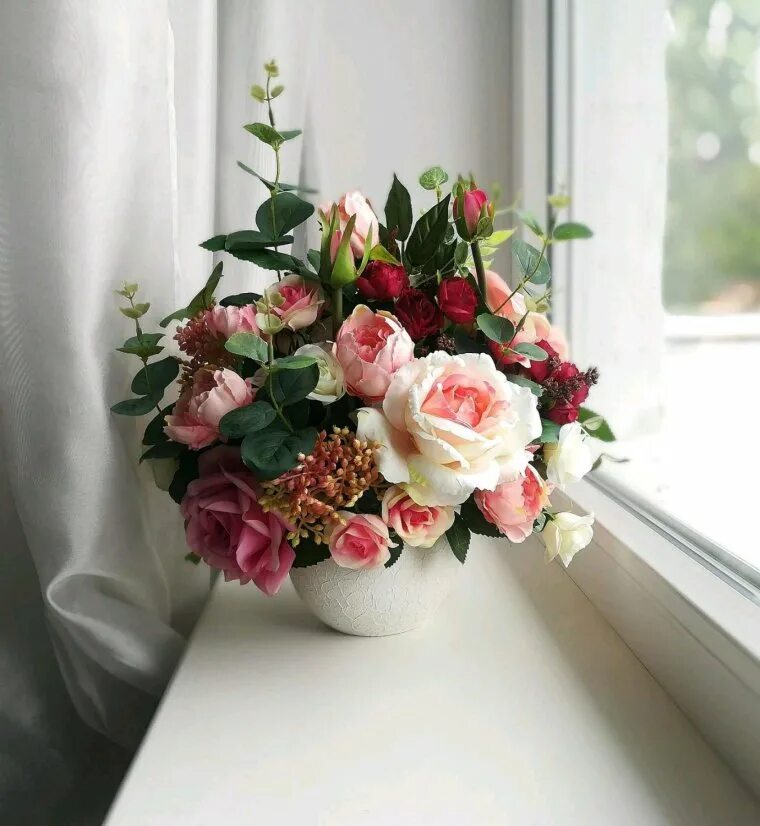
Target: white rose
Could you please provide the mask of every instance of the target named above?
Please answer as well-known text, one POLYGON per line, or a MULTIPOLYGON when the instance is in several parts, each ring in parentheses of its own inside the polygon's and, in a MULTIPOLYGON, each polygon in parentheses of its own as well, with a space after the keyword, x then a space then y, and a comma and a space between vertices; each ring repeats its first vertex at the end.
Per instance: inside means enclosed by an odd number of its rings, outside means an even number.
POLYGON ((586 436, 579 422, 574 422, 561 426, 559 433, 559 438, 556 445, 546 445, 543 452, 547 458, 547 479, 562 488, 567 485, 578 481, 591 470, 593 463, 593 455, 588 445, 586 436))
POLYGON ((547 561, 552 561, 558 554, 564 566, 568 566, 576 553, 584 548, 590 543, 593 536, 593 531, 592 527, 594 519, 593 514, 583 515, 578 515, 568 512, 562 512, 556 514, 548 520, 542 534, 546 548, 546 555, 547 561))
POLYGON ((467 354, 456 356, 439 351, 404 365, 394 374, 380 410, 365 407, 359 410, 357 432, 361 440, 374 439, 381 443, 377 456, 379 470, 387 481, 401 485, 419 505, 454 505, 463 503, 475 490, 494 490, 498 484, 515 479, 523 473, 532 455, 525 447, 540 435, 541 427, 535 396, 527 389, 508 381, 505 375, 497 370, 491 357, 485 354, 467 354))
POLYGON ((309 394, 308 398, 327 404, 334 402, 343 396, 345 392, 343 369, 332 352, 332 343, 326 342, 316 344, 306 344, 300 347, 295 351, 294 355, 315 357, 319 371, 319 380, 314 390, 309 394))

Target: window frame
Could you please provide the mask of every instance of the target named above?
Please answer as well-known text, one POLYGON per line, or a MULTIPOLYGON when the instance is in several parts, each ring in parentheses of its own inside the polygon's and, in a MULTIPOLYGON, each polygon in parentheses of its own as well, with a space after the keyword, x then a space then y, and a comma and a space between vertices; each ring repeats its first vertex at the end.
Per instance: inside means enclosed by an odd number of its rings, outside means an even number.
MULTIPOLYGON (((760 795, 760 738, 751 734, 760 730, 760 578, 753 569, 662 511, 598 472, 572 488, 570 498, 555 504, 595 512, 595 541, 567 568, 567 574, 590 599, 649 670, 755 793, 760 795)), ((517 0, 513 8, 514 112, 513 179, 526 207, 540 218, 545 217, 545 191, 556 188, 555 169, 567 169, 571 179, 562 181, 573 194, 572 167, 573 21, 578 7, 570 0, 517 0)), ((572 339, 573 245, 553 247, 551 260, 557 294, 552 314, 572 339)))

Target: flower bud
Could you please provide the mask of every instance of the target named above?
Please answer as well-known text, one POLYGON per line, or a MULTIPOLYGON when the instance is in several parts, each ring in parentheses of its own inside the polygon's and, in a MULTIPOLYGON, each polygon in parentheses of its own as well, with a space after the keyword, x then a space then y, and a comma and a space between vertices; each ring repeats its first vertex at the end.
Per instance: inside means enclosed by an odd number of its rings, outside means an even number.
POLYGON ((488 201, 488 195, 481 189, 462 189, 456 197, 453 203, 453 215, 459 235, 465 241, 472 241, 479 237, 488 237, 493 231, 494 205, 488 201))

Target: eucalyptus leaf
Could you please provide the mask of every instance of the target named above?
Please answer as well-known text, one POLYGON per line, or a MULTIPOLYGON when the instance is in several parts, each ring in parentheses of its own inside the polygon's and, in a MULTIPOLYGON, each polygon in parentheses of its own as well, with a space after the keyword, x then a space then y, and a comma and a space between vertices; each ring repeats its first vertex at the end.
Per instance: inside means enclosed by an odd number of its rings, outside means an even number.
POLYGON ((154 408, 160 397, 160 395, 151 395, 128 399, 117 403, 111 406, 111 411, 119 415, 134 416, 139 416, 147 414, 154 408))
POLYGON ((251 262, 265 269, 284 271, 296 270, 298 265, 297 260, 291 256, 274 250, 266 249, 252 250, 230 250, 230 254, 239 259, 251 262))
POLYGON ((142 445, 154 445, 169 440, 164 431, 166 416, 175 408, 173 403, 161 410, 146 426, 142 440, 142 445))
POLYGON ((522 343, 514 346, 512 349, 516 352, 526 357, 532 361, 545 361, 548 357, 547 352, 537 345, 526 343, 522 343))
POLYGON ((558 441, 559 435, 560 425, 547 419, 541 419, 542 431, 540 438, 540 443, 552 443, 558 441))
POLYGON ((141 358, 147 358, 162 351, 164 348, 156 343, 163 337, 163 334, 157 333, 143 333, 140 337, 134 336, 127 339, 122 347, 117 348, 118 351, 137 356, 141 358))
POLYGON ((232 335, 225 343, 225 348, 228 352, 248 358, 263 364, 268 360, 268 347, 266 342, 259 336, 251 332, 239 332, 232 335))
POLYGON ((187 449, 185 445, 167 440, 167 441, 155 444, 148 448, 139 458, 139 464, 148 459, 162 459, 177 458, 187 449))
POLYGON ((602 416, 585 407, 580 407, 579 410, 578 420, 589 435, 604 442, 609 442, 616 441, 616 437, 610 426, 602 416))
POLYGON ((277 369, 298 370, 317 364, 317 360, 313 356, 296 355, 278 358, 273 363, 273 367, 277 369))
POLYGON ((259 478, 265 480, 276 478, 296 466, 299 454, 308 454, 313 450, 318 434, 316 428, 306 428, 292 433, 273 425, 264 430, 245 436, 241 446, 241 456, 245 464, 254 471, 259 478))
POLYGON ((281 406, 291 405, 303 399, 316 388, 319 378, 319 369, 317 363, 313 363, 304 368, 279 370, 271 375, 268 384, 269 391, 276 403, 281 406))
POLYGON ((274 247, 288 245, 293 243, 293 236, 287 235, 274 238, 268 231, 264 232, 255 230, 242 230, 231 233, 226 237, 225 250, 235 255, 239 252, 245 252, 253 250, 263 250, 269 247, 274 247))
POLYGON ((279 148, 285 139, 282 134, 268 124, 258 122, 245 125, 244 129, 256 137, 261 141, 275 149, 279 148))
POLYGON ((589 238, 593 236, 592 230, 584 224, 571 222, 558 224, 553 231, 553 238, 557 241, 563 241, 589 238))
POLYGON ((162 394, 164 389, 175 380, 179 372, 179 362, 175 357, 169 356, 159 361, 150 363, 145 366, 137 373, 132 382, 131 387, 132 392, 139 396, 162 394))
POLYGON ((478 328, 491 340, 503 344, 509 343, 515 335, 515 328, 511 321, 503 317, 487 313, 481 313, 476 319, 478 328))
POLYGON ((537 383, 523 376, 515 374, 509 374, 507 377, 510 382, 529 389, 538 399, 543 393, 543 388, 537 383))
POLYGON ((237 439, 262 430, 272 423, 278 417, 275 409, 265 401, 256 401, 251 404, 231 411, 224 415, 220 421, 219 426, 221 434, 229 438, 237 439))
POLYGON ((223 263, 219 262, 214 268, 203 288, 197 293, 186 307, 176 311, 170 315, 161 320, 160 326, 165 328, 173 320, 181 320, 193 317, 203 310, 210 308, 213 304, 213 300, 214 292, 218 283, 222 276, 223 267, 223 263))
POLYGON ((549 281, 551 274, 550 267, 546 255, 542 255, 540 251, 531 245, 519 239, 514 239, 512 243, 512 252, 524 276, 530 276, 530 281, 535 284, 543 284, 549 281))
MULTIPOLYGON (((237 161, 237 165, 244 171, 260 180, 267 188, 271 193, 275 188, 275 183, 265 178, 248 166, 242 162, 237 161)), ((278 182, 277 187, 280 191, 300 191, 306 193, 316 193, 317 190, 300 185, 289 184, 282 182, 278 182)))
POLYGON ((314 206, 291 192, 280 192, 261 204, 256 213, 256 224, 264 235, 275 237, 272 221, 272 204, 274 204, 275 222, 278 237, 306 221, 314 212, 314 206))

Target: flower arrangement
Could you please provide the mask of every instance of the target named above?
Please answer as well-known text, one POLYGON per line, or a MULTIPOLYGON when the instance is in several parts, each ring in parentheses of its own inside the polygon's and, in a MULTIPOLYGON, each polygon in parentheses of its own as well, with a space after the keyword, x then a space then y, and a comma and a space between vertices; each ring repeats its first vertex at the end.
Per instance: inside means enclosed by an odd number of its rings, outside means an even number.
POLYGON ((118 293, 129 303, 120 311, 135 322, 135 333, 119 349, 143 362, 131 385, 134 396, 111 407, 115 413, 136 417, 155 412, 144 433, 142 460, 154 461, 185 520, 190 560, 203 561, 242 583, 253 581, 265 594, 275 594, 293 566, 309 566, 329 558, 342 567, 361 569, 394 565, 404 547, 431 548, 444 534, 454 555, 464 563, 472 532, 521 542, 536 531, 544 534, 548 557, 567 562, 591 540, 592 517, 555 512, 550 503, 551 492, 583 477, 594 465, 589 439, 613 440, 609 424, 583 405, 598 376, 571 363, 563 335, 548 319, 551 274, 548 253, 552 245, 592 235, 586 226, 557 219, 570 200, 564 195, 550 196, 547 228, 514 206, 502 209, 471 179, 459 178, 447 192, 448 173, 434 165, 418 179, 427 202, 417 220, 408 189, 394 176, 382 219, 361 192, 351 192, 317 209, 279 178, 280 151, 301 132, 277 128, 272 103, 282 92, 276 62, 266 63, 266 86, 252 86, 252 96, 267 107, 267 121, 248 124, 245 129, 274 152, 278 173, 271 181, 242 164, 271 194, 256 212, 256 227, 210 238, 200 246, 250 262, 274 273, 265 291, 214 298, 224 270, 220 260, 202 290, 185 307, 162 319, 161 328, 174 327, 178 355, 160 357, 165 332, 144 333, 140 322, 150 305, 136 300, 138 285, 126 283, 118 293), (301 258, 285 252, 298 226, 312 221, 321 228, 321 244, 301 258), (489 267, 496 247, 508 242, 521 277, 514 289, 489 267), (500 215, 521 223, 539 240, 534 245, 514 237, 515 228, 494 229, 500 215), (176 384, 176 400, 164 403, 164 393, 176 384))

